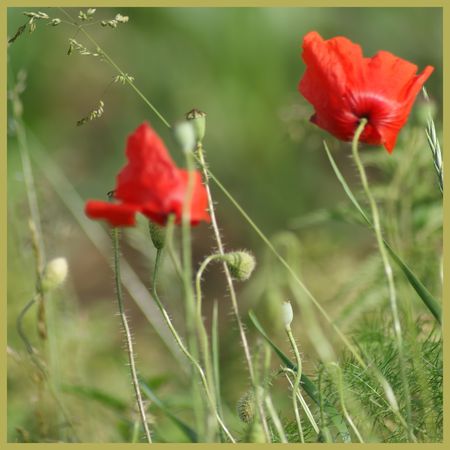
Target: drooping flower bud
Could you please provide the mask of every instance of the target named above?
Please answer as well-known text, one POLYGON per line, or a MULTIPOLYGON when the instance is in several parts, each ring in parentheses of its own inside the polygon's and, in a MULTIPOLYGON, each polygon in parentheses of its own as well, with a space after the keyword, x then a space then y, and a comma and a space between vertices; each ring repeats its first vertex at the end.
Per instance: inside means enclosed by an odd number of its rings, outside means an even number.
POLYGON ((159 250, 163 249, 165 242, 165 230, 161 227, 154 223, 153 221, 149 220, 149 230, 151 239, 154 246, 157 250, 159 250))
POLYGON ((59 257, 50 261, 46 266, 43 273, 41 286, 43 291, 46 292, 52 291, 62 285, 66 278, 68 273, 68 267, 67 260, 63 257, 59 257))
POLYGON ((196 142, 195 130, 191 122, 187 121, 183 121, 175 125, 174 130, 174 134, 177 141, 184 153, 192 152, 194 150, 196 142))
POLYGON ((288 300, 287 302, 283 302, 282 307, 282 317, 283 323, 285 328, 290 328, 290 325, 293 319, 293 310, 290 302, 288 300))
POLYGON ((244 250, 240 250, 242 251, 231 252, 224 255, 223 257, 233 278, 240 281, 244 281, 248 279, 251 275, 254 269, 256 264, 255 259, 250 253, 244 250))
POLYGON ((195 133, 197 142, 202 142, 205 135, 206 125, 206 114, 198 109, 193 109, 186 114, 186 119, 192 123, 195 133))

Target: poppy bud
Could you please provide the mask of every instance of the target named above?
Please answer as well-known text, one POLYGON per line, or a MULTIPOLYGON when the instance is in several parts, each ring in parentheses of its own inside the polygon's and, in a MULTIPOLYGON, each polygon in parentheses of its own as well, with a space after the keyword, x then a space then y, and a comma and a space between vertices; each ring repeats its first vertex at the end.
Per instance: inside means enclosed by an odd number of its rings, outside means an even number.
POLYGON ((225 254, 223 257, 233 278, 234 278, 240 281, 244 281, 248 279, 251 275, 254 269, 256 264, 255 259, 249 252, 245 251, 237 251, 225 254))
POLYGON ((197 142, 202 142, 205 135, 206 123, 206 114, 201 111, 196 109, 192 109, 191 111, 186 114, 186 119, 192 123, 195 133, 197 142))
POLYGON ((159 226, 153 222, 154 221, 149 220, 149 230, 151 239, 154 246, 157 250, 159 250, 163 249, 165 242, 165 231, 159 226))
POLYGON ((68 266, 67 261, 64 257, 60 257, 52 260, 47 264, 44 270, 42 278, 42 284, 41 284, 43 292, 48 292, 53 290, 62 285, 65 280, 67 276, 68 270, 68 266))
POLYGON ((282 317, 283 323, 285 328, 288 329, 290 328, 290 325, 293 319, 293 312, 292 307, 290 302, 283 302, 282 309, 282 317))
POLYGON ((254 394, 253 390, 249 390, 242 395, 237 404, 237 412, 239 417, 243 422, 248 423, 252 422, 255 415, 255 401, 254 394))
POLYGON ((179 145, 184 153, 192 152, 194 148, 196 143, 196 139, 194 127, 191 123, 187 121, 183 121, 175 125, 174 132, 175 137, 179 145))

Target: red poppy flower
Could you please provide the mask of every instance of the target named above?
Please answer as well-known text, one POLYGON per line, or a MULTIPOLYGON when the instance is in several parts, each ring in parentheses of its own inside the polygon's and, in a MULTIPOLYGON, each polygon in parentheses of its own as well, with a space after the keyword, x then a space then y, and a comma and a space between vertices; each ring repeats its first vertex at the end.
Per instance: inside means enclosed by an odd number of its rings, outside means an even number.
MULTIPOLYGON (((118 203, 91 200, 86 203, 85 211, 88 217, 95 219, 105 219, 113 226, 135 226, 135 214, 140 212, 153 221, 161 225, 165 224, 170 214, 175 214, 175 222, 179 224, 182 218, 183 204, 188 185, 188 171, 179 168, 175 165, 162 141, 156 133, 147 123, 142 123, 128 139, 126 150, 128 163, 120 172, 117 177, 117 185, 113 195, 118 203)), ((200 172, 194 171, 194 186, 190 208, 190 219, 192 226, 202 221, 210 222, 210 217, 207 211, 207 194, 202 182, 200 172)))
POLYGON ((417 75, 417 66, 386 51, 380 51, 371 58, 363 57, 361 47, 344 37, 336 37, 325 41, 318 33, 313 31, 304 36, 302 57, 306 65, 306 71, 298 86, 300 93, 314 106, 315 114, 311 117, 311 121, 340 139, 347 141, 351 140, 361 119, 366 118, 368 122, 359 141, 374 145, 384 145, 389 152, 393 151, 398 134, 406 122, 415 99, 422 86, 434 70, 432 66, 427 66, 421 74, 417 75))

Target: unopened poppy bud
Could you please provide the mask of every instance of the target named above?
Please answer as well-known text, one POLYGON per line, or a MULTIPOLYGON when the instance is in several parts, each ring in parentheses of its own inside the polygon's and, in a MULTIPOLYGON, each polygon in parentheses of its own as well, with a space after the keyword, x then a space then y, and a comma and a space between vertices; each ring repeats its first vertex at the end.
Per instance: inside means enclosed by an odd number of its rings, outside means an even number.
POLYGON ((156 224, 152 221, 149 221, 149 230, 151 239, 154 246, 157 250, 159 250, 163 249, 165 242, 165 230, 161 227, 156 224))
POLYGON ((62 285, 66 278, 68 273, 68 266, 67 261, 64 257, 60 257, 52 260, 47 264, 44 270, 42 278, 42 291, 47 292, 52 291, 62 285))
POLYGON ((255 399, 253 390, 249 390, 242 395, 237 404, 237 412, 239 417, 243 422, 248 423, 252 422, 255 415, 255 399))
POLYGON ((206 114, 198 109, 193 109, 186 114, 186 119, 192 123, 195 133, 197 142, 202 142, 205 135, 206 125, 206 114))
POLYGON ((194 128, 192 124, 186 120, 175 125, 174 132, 175 137, 183 152, 187 153, 193 151, 196 143, 196 138, 194 128))
POLYGON ((283 302, 282 309, 282 317, 283 323, 286 329, 290 328, 290 325, 293 319, 293 310, 290 302, 283 302))
POLYGON ((234 278, 240 281, 244 281, 248 279, 251 275, 254 269, 256 264, 255 259, 249 252, 245 251, 237 251, 225 254, 223 257, 233 278, 234 278))

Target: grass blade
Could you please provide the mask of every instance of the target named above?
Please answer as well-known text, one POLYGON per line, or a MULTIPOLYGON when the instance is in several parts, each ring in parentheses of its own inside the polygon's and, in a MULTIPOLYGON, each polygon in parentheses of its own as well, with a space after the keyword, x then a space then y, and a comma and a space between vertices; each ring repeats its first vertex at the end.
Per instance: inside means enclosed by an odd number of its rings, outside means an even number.
POLYGON ((143 394, 152 401, 152 404, 156 406, 169 417, 176 426, 186 435, 191 442, 198 442, 198 437, 196 432, 188 425, 183 421, 174 415, 166 405, 160 400, 149 386, 141 379, 139 381, 143 394))

